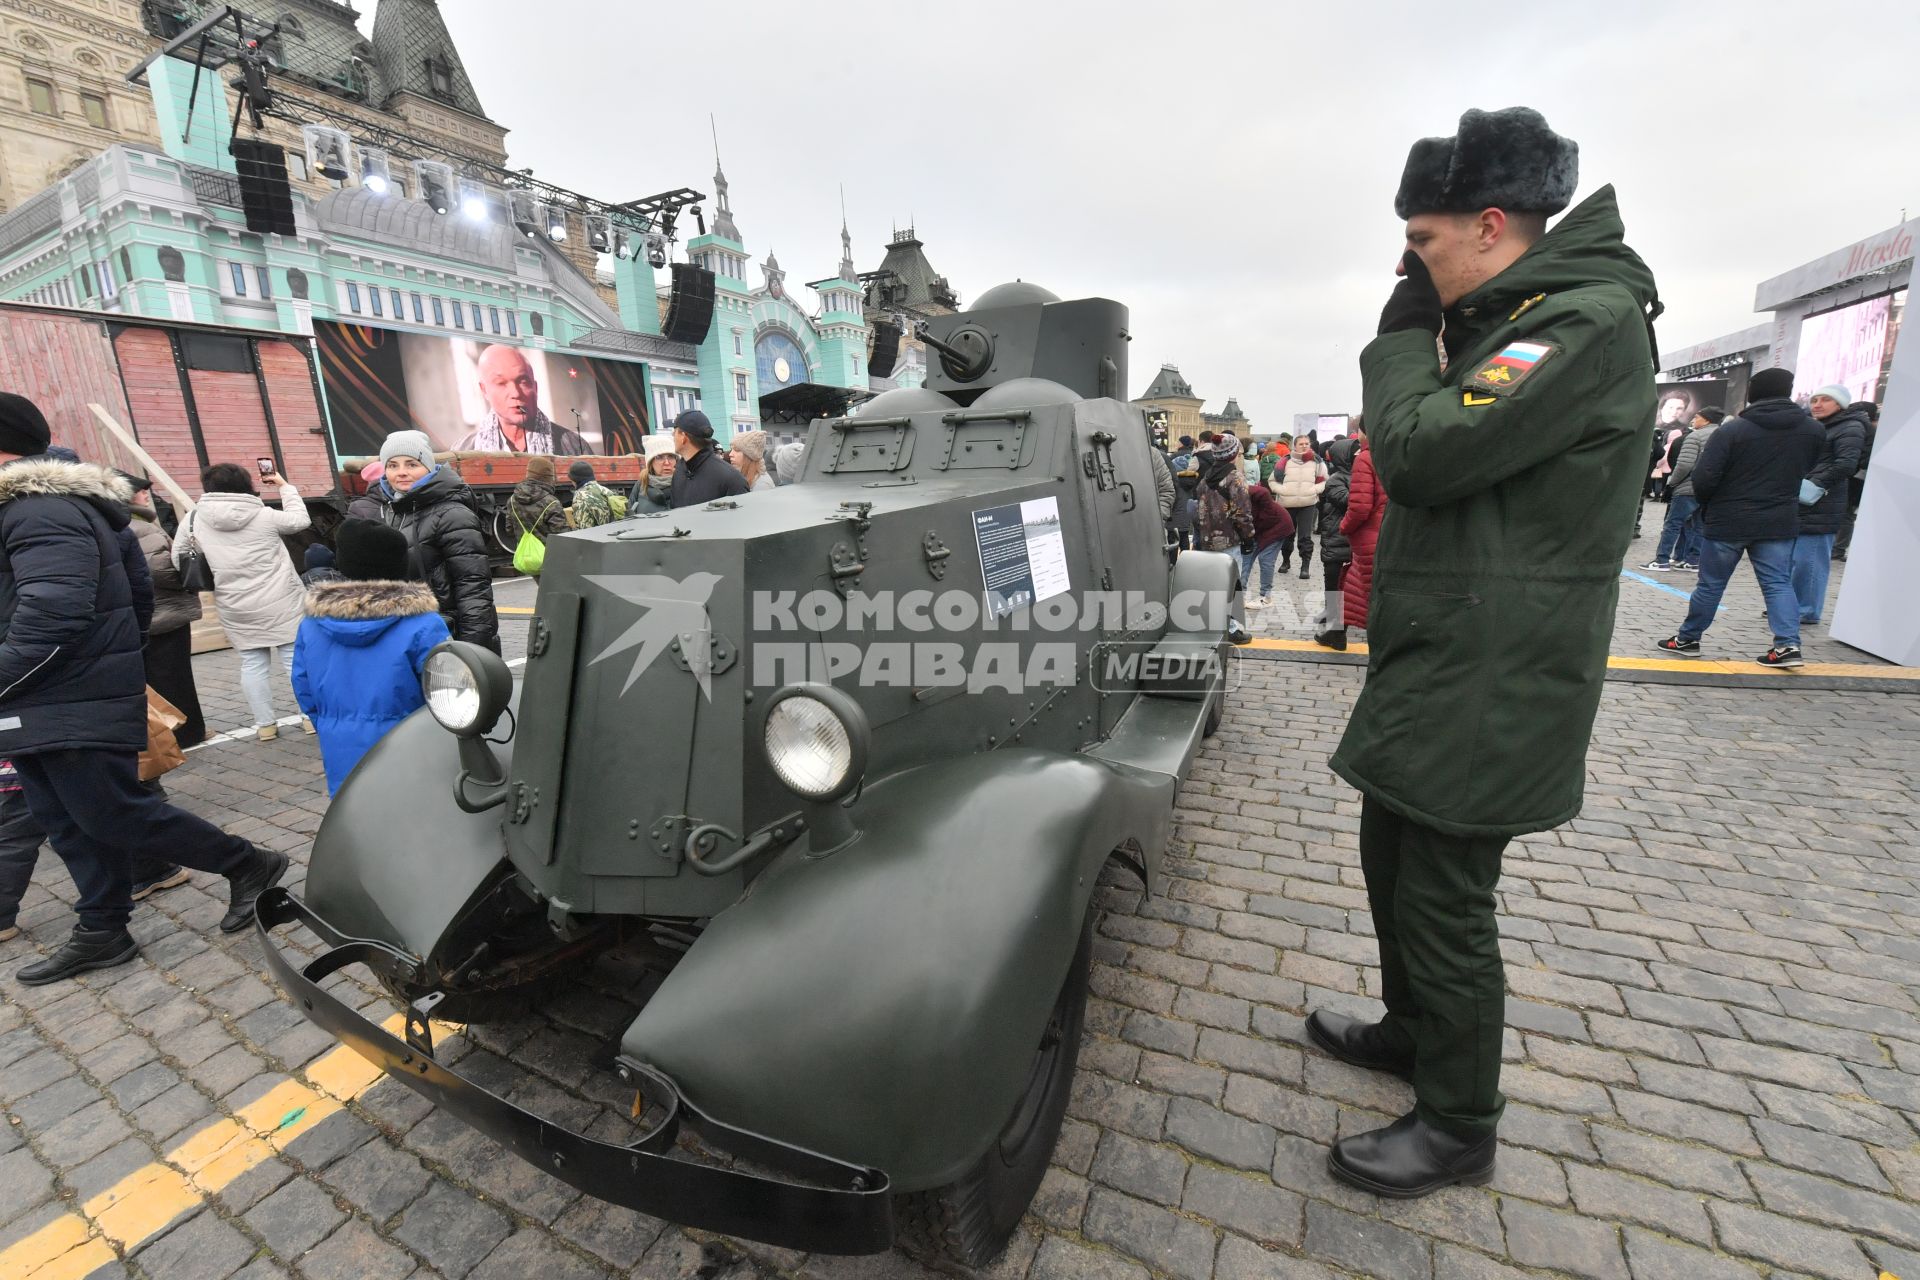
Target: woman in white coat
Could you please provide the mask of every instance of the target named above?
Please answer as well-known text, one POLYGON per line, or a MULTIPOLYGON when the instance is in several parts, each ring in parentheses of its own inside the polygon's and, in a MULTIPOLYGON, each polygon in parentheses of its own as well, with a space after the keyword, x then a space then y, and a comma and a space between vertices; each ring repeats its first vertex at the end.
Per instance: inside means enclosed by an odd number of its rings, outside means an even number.
POLYGON ((198 546, 213 574, 215 601, 224 630, 241 660, 240 683, 262 740, 270 740, 278 734, 272 683, 272 663, 276 648, 282 668, 290 673, 293 645, 303 614, 305 591, 281 536, 309 528, 310 520, 300 495, 278 472, 262 478, 279 488, 282 510, 267 507, 255 489, 252 476, 244 467, 224 462, 208 467, 202 474, 204 497, 179 527, 172 549, 176 565, 190 542, 198 546))

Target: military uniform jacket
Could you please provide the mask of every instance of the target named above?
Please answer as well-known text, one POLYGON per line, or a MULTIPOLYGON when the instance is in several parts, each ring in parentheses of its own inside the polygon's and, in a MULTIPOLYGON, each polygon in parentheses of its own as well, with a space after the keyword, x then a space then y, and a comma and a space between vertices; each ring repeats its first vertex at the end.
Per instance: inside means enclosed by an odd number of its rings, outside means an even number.
POLYGON ((1513 835, 1552 828, 1581 809, 1587 749, 1604 679, 1621 571, 1643 477, 1647 425, 1654 415, 1654 350, 1648 308, 1656 298, 1651 273, 1626 245, 1611 186, 1584 201, 1502 273, 1456 304, 1447 317, 1448 362, 1443 372, 1432 336, 1421 329, 1383 334, 1361 353, 1364 411, 1374 464, 1391 502, 1379 539, 1368 625, 1368 678, 1331 765, 1350 784, 1408 819, 1456 835, 1513 835))

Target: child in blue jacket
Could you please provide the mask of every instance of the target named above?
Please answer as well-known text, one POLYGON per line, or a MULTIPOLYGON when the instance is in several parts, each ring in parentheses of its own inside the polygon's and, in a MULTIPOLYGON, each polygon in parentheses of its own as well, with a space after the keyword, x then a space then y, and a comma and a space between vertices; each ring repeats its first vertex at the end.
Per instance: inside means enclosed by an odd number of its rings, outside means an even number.
POLYGON ((376 521, 356 518, 345 521, 337 531, 335 568, 345 580, 318 584, 310 590, 293 652, 292 685, 298 704, 317 730, 330 795, 379 739, 424 703, 420 672, 430 650, 450 637, 430 586, 408 579, 408 545, 404 533, 376 521))

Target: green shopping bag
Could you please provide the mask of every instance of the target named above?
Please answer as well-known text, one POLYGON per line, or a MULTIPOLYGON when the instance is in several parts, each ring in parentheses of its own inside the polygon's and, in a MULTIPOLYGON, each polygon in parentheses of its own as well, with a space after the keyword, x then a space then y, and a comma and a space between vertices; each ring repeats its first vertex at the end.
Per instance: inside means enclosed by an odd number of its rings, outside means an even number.
MULTIPOLYGON (((525 575, 537 577, 541 573, 544 563, 545 545, 541 538, 526 527, 519 517, 517 511, 513 513, 515 521, 521 527, 521 536, 517 543, 512 561, 514 568, 525 575)), ((543 524, 545 516, 554 504, 550 503, 548 508, 542 511, 539 522, 543 524)))

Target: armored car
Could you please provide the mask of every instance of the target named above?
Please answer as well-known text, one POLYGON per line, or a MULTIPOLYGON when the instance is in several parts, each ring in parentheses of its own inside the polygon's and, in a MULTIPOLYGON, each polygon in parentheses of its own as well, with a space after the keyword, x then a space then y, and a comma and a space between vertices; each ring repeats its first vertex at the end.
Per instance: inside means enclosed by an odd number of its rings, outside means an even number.
POLYGON ((407 1085, 542 1168, 593 1195, 684 1224, 809 1251, 867 1254, 900 1242, 972 1266, 997 1254, 1027 1208, 1057 1140, 1082 1032, 1098 879, 1111 862, 1155 887, 1178 788, 1222 714, 1237 569, 1223 554, 1168 554, 1144 416, 1124 401, 1127 311, 1107 299, 1061 301, 1035 285, 1006 284, 922 330, 938 360, 924 387, 886 391, 849 416, 813 422, 798 484, 561 536, 548 549, 520 679, 492 652, 452 642, 434 651, 423 675, 427 706, 372 749, 341 789, 318 832, 302 897, 277 889, 261 898, 257 922, 278 980, 308 1016, 407 1085), (614 957, 644 959, 631 1021, 582 1068, 635 1094, 632 1140, 587 1136, 528 1111, 436 1057, 434 1020, 481 1022, 614 957), (391 1031, 354 1010, 328 979, 352 965, 373 974, 403 1007, 391 1031), (291 950, 296 925, 319 940, 291 950))

